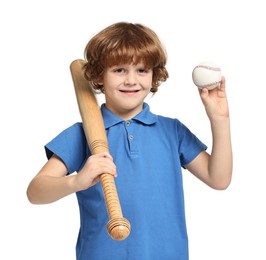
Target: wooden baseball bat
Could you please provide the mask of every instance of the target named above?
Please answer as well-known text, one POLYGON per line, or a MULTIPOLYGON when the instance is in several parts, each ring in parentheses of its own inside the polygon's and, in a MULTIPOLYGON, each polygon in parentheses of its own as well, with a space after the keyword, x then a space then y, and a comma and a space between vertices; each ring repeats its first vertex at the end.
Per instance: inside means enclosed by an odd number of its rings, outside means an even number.
MULTIPOLYGON (((102 152, 109 152, 108 143, 101 111, 92 88, 89 83, 84 77, 83 68, 85 61, 81 60, 75 60, 70 64, 70 69, 75 90, 79 110, 82 120, 84 130, 89 147, 92 154, 96 154, 102 152)), ((110 236, 115 240, 123 240, 127 238, 130 232, 130 224, 128 220, 123 217, 119 199, 113 176, 107 173, 102 173, 100 176, 100 180, 104 195, 107 211, 110 219, 107 225, 107 230, 110 236)))

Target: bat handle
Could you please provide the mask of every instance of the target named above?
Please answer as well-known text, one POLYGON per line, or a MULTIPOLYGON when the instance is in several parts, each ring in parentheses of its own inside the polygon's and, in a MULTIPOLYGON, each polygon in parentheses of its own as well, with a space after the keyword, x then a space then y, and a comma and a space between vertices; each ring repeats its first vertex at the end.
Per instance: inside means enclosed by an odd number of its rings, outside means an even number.
MULTIPOLYGON (((108 214, 110 219, 107 225, 107 230, 110 236, 115 240, 124 240, 129 236, 130 232, 130 223, 127 219, 123 217, 119 199, 118 194, 114 180, 113 176, 107 173, 100 174, 100 180, 102 187, 105 201, 108 214)), ((106 142, 102 140, 96 140, 90 144, 90 148, 93 153, 97 150, 104 150, 109 151, 108 146, 106 142)))
POLYGON ((128 220, 123 217, 121 208, 113 176, 109 174, 103 173, 100 177, 101 182, 105 200, 108 213, 110 219, 107 226, 107 230, 110 236, 115 240, 123 240, 127 238, 130 233, 130 224, 128 220))

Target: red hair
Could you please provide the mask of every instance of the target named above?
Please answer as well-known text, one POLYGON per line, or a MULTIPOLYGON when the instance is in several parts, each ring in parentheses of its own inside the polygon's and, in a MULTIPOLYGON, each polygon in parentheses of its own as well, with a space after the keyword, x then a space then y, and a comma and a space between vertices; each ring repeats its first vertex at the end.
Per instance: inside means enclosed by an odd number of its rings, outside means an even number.
POLYGON ((84 51, 85 61, 84 69, 85 77, 90 83, 94 89, 102 91, 103 86, 98 84, 102 79, 105 68, 111 67, 116 65, 125 64, 137 64, 141 62, 149 69, 153 69, 153 75, 151 92, 153 93, 157 92, 159 85, 168 78, 168 73, 165 67, 167 60, 167 54, 155 32, 143 25, 123 22, 119 22, 109 26, 98 33, 89 41, 84 51))

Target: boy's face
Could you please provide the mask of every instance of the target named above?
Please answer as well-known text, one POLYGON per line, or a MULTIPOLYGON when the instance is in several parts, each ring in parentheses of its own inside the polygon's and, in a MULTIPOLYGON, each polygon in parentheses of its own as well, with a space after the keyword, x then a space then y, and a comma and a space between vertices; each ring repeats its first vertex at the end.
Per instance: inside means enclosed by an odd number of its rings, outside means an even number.
POLYGON ((152 86, 152 69, 146 69, 144 65, 140 63, 136 65, 131 64, 119 65, 107 68, 104 73, 103 79, 103 83, 104 91, 106 99, 106 105, 108 109, 121 118, 125 120, 129 119, 133 117, 139 113, 142 109, 144 100, 149 93, 152 86))

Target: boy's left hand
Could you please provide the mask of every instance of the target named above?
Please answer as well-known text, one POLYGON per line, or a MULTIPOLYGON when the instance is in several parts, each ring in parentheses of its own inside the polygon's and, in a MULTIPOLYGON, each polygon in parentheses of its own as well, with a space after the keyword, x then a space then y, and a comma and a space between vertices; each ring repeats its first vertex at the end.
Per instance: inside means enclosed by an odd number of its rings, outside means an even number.
POLYGON ((199 89, 200 96, 206 110, 206 112, 210 120, 214 120, 224 118, 228 118, 229 116, 229 111, 226 93, 225 88, 225 79, 226 78, 222 77, 220 86, 214 89, 210 90, 206 89, 208 88, 199 89))

